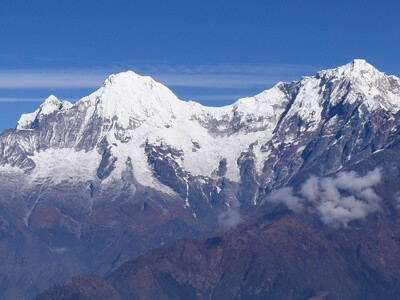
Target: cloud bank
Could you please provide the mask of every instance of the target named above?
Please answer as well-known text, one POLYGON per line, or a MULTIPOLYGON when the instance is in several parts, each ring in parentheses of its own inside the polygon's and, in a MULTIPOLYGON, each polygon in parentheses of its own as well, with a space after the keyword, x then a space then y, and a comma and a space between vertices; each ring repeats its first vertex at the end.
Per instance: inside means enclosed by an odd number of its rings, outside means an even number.
POLYGON ((341 172, 332 177, 321 178, 317 177, 311 177, 296 191, 292 188, 284 188, 275 191, 270 195, 269 200, 274 203, 283 203, 290 209, 296 211, 300 211, 307 207, 313 209, 320 217, 324 223, 337 227, 341 226, 346 227, 350 221, 363 219, 369 214, 379 210, 381 198, 375 193, 372 187, 380 183, 382 179, 381 169, 377 168, 375 170, 368 172, 365 176, 361 176, 354 171, 348 172, 341 172))

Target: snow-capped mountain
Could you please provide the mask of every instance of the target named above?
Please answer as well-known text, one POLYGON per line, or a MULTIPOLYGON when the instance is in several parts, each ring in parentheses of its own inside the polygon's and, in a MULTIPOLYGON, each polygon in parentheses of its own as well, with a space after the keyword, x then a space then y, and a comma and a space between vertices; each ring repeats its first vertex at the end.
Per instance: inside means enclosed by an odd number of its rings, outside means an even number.
MULTIPOLYGON (((51 181, 70 180, 71 175, 77 181, 101 179, 102 183, 120 179, 127 168, 127 161, 131 162, 133 178, 141 185, 167 191, 169 187, 154 175, 154 164, 149 163, 149 149, 175 150, 175 155, 169 153, 165 160, 173 160, 177 169, 186 174, 181 179, 197 176, 211 178, 223 177, 235 182, 241 181, 239 160, 243 154, 251 152, 255 167, 257 180, 262 186, 266 182, 261 179, 266 161, 277 155, 271 155, 277 147, 291 148, 303 143, 305 135, 321 134, 321 130, 326 131, 344 121, 343 114, 349 112, 346 107, 353 107, 354 117, 367 121, 371 112, 379 111, 387 116, 389 122, 400 109, 400 82, 398 78, 381 73, 363 60, 355 60, 339 68, 320 72, 314 77, 304 77, 299 82, 278 84, 274 87, 254 97, 241 99, 232 105, 221 107, 206 107, 194 102, 182 102, 168 88, 148 77, 142 77, 130 71, 110 76, 99 90, 74 104, 59 101, 55 96, 51 96, 33 113, 22 115, 15 130, 4 133, 1 138, 1 164, 3 168, 12 167, 29 174, 31 179, 51 181), (224 169, 223 175, 217 175, 220 166, 224 169)), ((299 145, 297 153, 302 154, 302 149, 299 145)))
MULTIPOLYGON (((182 236, 196 236, 218 226, 230 227, 241 220, 240 210, 269 205, 268 196, 271 191, 287 185, 295 186, 303 182, 311 175, 326 176, 379 156, 383 150, 397 149, 399 141, 400 79, 380 72, 363 60, 354 60, 348 64, 290 83, 282 83, 253 97, 244 98, 226 107, 207 107, 194 102, 181 101, 168 88, 148 77, 143 77, 131 71, 110 76, 97 91, 73 104, 50 96, 35 112, 22 115, 15 130, 7 130, 0 135, 0 186, 3 192, 0 199, 5 211, 12 211, 11 227, 21 236, 33 236, 35 247, 43 252, 33 258, 37 266, 47 260, 57 265, 61 257, 74 261, 72 269, 56 276, 55 281, 77 271, 105 273, 121 262, 155 246, 171 242, 182 236), (99 251, 104 254, 101 258, 88 255, 99 251), (81 254, 88 259, 81 261, 81 254)), ((35 290, 47 280, 45 276, 22 288, 35 290)), ((20 287, 9 284, 6 290, 15 292, 20 287)), ((20 249, 27 241, 11 249, 20 249)))
MULTIPOLYGON (((306 166, 308 155, 317 155, 314 143, 321 144, 324 157, 334 151, 334 157, 327 157, 328 163, 318 175, 323 175, 339 169, 362 152, 372 153, 386 146, 387 138, 383 138, 381 133, 376 139, 377 130, 390 127, 391 131, 384 130, 384 135, 396 134, 396 116, 400 106, 400 79, 380 72, 363 60, 356 60, 339 68, 320 72, 315 77, 304 77, 298 82, 282 83, 254 97, 241 99, 232 105, 221 107, 206 107, 194 102, 180 101, 168 88, 148 77, 142 77, 130 71, 110 76, 97 91, 74 104, 59 101, 55 96, 50 96, 35 112, 22 115, 15 130, 3 133, 0 140, 0 161, 3 172, 23 172, 29 182, 53 184, 64 182, 93 184, 101 188, 130 175, 132 188, 149 187, 182 198, 186 206, 190 206, 190 184, 195 182, 200 186, 208 181, 219 192, 218 180, 223 179, 239 184, 247 180, 253 182, 253 187, 271 188, 287 183, 291 177, 306 166), (350 135, 339 136, 346 129, 356 132, 350 135), (242 168, 244 160, 251 165, 251 175, 248 168, 242 168), (291 157, 292 164, 287 164, 286 155, 291 157), (381 119, 377 124, 373 119, 379 115, 381 119), (351 141, 352 148, 345 147, 351 141)), ((255 204, 262 201, 256 192, 251 200, 255 204)), ((210 200, 208 195, 204 195, 205 201, 210 200)), ((236 201, 236 205, 241 205, 243 201, 236 201)))

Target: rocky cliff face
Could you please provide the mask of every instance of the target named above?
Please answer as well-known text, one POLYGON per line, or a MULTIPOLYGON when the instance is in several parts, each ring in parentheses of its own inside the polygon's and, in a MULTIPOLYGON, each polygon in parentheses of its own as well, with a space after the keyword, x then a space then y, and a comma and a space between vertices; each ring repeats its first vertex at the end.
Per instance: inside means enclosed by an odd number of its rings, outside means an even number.
MULTIPOLYGON (((399 144, 400 79, 380 72, 363 60, 356 60, 339 68, 320 72, 292 83, 282 83, 254 97, 241 99, 229 106, 217 108, 179 100, 169 89, 149 78, 128 72, 110 76, 99 90, 75 103, 61 102, 52 95, 35 112, 21 116, 16 128, 0 134, 0 223, 2 267, 0 290, 7 297, 33 295, 42 288, 80 272, 104 275, 125 261, 134 258, 152 248, 168 244, 182 237, 200 237, 212 231, 231 228, 245 219, 248 212, 259 206, 268 211, 280 203, 269 197, 286 186, 301 187, 310 175, 321 177, 356 168, 361 176, 378 167, 384 168, 382 180, 389 188, 380 188, 379 199, 385 199, 396 212, 397 152, 399 144)), ((380 210, 366 210, 372 213, 380 210)))

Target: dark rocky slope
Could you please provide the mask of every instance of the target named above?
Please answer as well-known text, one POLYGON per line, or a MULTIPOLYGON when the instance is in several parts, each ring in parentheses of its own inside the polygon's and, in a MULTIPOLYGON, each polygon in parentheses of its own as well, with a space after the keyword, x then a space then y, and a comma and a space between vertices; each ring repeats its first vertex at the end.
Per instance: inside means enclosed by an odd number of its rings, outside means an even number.
POLYGON ((37 299, 118 299, 319 299, 397 299, 400 292, 400 226, 399 219, 393 220, 390 215, 390 209, 370 217, 366 222, 361 224, 356 222, 346 229, 333 229, 323 225, 311 215, 298 215, 280 207, 252 225, 243 226, 228 233, 201 241, 190 239, 180 240, 170 247, 153 251, 133 261, 126 263, 106 277, 80 276, 70 279, 60 286, 56 286, 43 292, 37 299))

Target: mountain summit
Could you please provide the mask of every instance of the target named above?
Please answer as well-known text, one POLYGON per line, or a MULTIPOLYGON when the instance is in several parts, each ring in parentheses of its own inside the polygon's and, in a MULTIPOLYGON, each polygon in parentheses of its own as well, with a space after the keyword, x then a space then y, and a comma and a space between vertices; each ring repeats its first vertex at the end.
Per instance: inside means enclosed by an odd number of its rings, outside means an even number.
MULTIPOLYGON (((149 147, 167 147, 181 152, 176 164, 190 175, 212 177, 222 162, 227 167, 224 176, 235 182, 241 182, 237 159, 250 148, 255 160, 256 176, 261 176, 265 162, 277 143, 283 144, 294 143, 300 135, 314 135, 322 128, 340 121, 340 112, 346 107, 354 109, 363 122, 366 118, 361 116, 377 109, 395 114, 400 108, 400 79, 380 72, 363 60, 354 60, 348 64, 334 69, 319 72, 313 77, 304 77, 298 82, 282 83, 254 97, 245 98, 225 107, 206 107, 194 102, 181 101, 165 86, 148 77, 143 77, 130 71, 110 76, 99 90, 73 104, 62 102, 52 95, 34 113, 23 115, 19 121, 15 132, 8 132, 14 143, 6 146, 19 148, 20 156, 14 158, 3 156, 2 164, 33 170, 37 164, 53 159, 45 158, 47 149, 72 149, 76 152, 86 150, 75 157, 80 161, 89 154, 92 162, 88 175, 95 179, 100 172, 103 180, 110 176, 118 180, 126 170, 126 162, 131 160, 133 175, 136 181, 145 186, 162 186, 147 162, 149 147), (282 128, 289 131, 279 137, 282 128), (101 171, 103 167, 109 168, 107 172, 101 171), (39 155, 44 160, 38 161, 39 155)), ((52 178, 51 167, 40 166, 49 170, 48 179, 52 178)), ((56 158, 59 164, 63 163, 62 158, 56 158)))
POLYGON ((391 221, 385 213, 395 214, 397 169, 389 165, 382 174, 377 171, 396 157, 400 141, 399 135, 400 79, 380 72, 363 60, 355 60, 346 65, 289 83, 281 83, 253 97, 244 98, 225 107, 207 107, 194 102, 181 101, 164 85, 130 71, 110 76, 98 90, 73 104, 50 96, 35 112, 21 116, 15 130, 8 130, 0 134, 0 202, 2 206, 0 224, 4 224, 2 246, 9 258, 15 253, 30 260, 23 269, 14 260, 3 273, 8 283, 3 289, 7 296, 19 297, 43 287, 51 280, 55 282, 77 272, 104 274, 113 270, 122 262, 136 257, 149 249, 170 243, 181 237, 199 237, 216 230, 226 230, 249 220, 249 212, 279 210, 283 207, 302 212, 321 226, 345 227, 367 221, 372 214, 381 212, 386 227, 391 221), (342 178, 374 183, 388 182, 384 195, 375 193, 369 184, 357 189, 344 186, 349 195, 343 195, 342 178), (326 190, 332 191, 345 202, 330 201, 326 190), (388 196, 388 211, 384 210, 380 200, 388 196), (319 193, 310 194, 310 189, 319 193))

